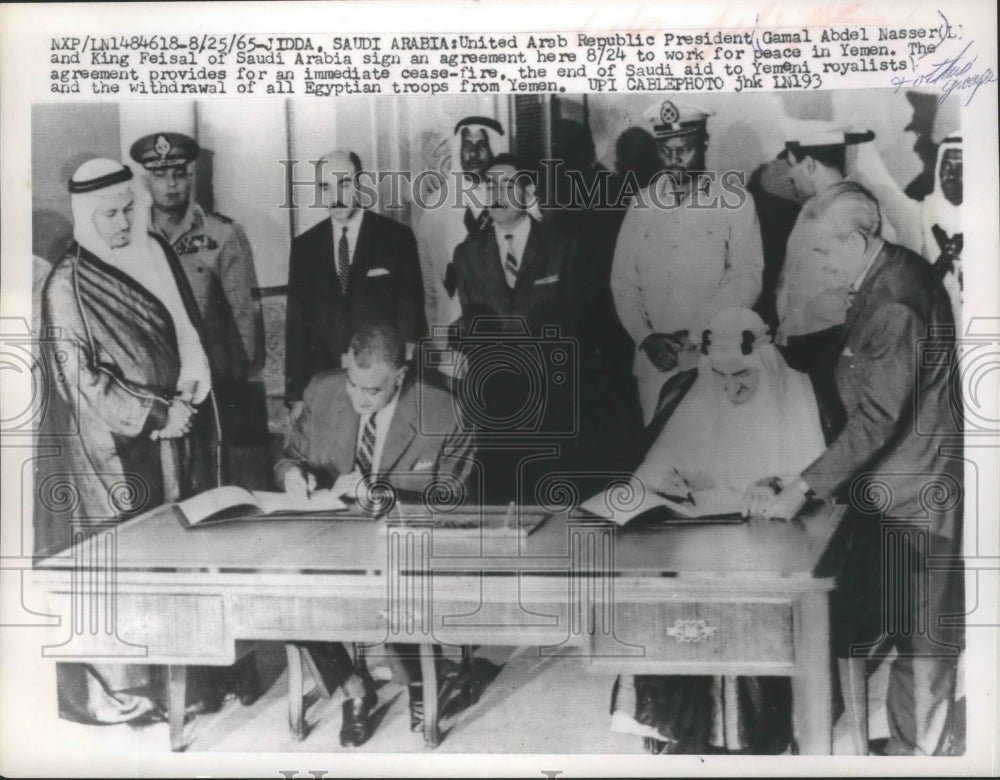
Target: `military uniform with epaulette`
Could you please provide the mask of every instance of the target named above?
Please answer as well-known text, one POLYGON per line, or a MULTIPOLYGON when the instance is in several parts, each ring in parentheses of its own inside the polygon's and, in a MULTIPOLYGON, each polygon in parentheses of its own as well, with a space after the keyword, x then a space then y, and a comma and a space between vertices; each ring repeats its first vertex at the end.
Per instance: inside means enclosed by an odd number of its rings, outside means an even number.
MULTIPOLYGON (((204 209, 191 198, 182 219, 170 235, 154 225, 153 230, 165 238, 178 256, 204 321, 205 350, 209 360, 227 455, 229 482, 256 489, 269 488, 270 462, 267 416, 261 374, 265 355, 263 319, 258 302, 254 298, 257 282, 251 246, 242 228, 230 218, 204 209)), ((149 170, 185 166, 200 156, 200 148, 195 140, 183 134, 169 132, 149 135, 136 141, 130 151, 132 158, 149 170)))
POLYGON ((259 374, 263 348, 263 330, 258 307, 252 297, 257 282, 250 245, 242 228, 227 217, 214 212, 205 212, 197 203, 191 202, 180 231, 173 237, 171 243, 180 260, 204 318, 208 343, 206 347, 210 363, 219 378, 245 381, 259 374))

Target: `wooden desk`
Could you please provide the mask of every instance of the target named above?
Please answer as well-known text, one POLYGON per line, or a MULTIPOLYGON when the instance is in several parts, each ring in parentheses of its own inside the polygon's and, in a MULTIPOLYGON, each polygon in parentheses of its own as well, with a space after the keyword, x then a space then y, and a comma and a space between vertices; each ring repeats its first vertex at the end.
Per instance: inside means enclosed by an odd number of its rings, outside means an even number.
MULTIPOLYGON (((801 529, 778 524, 760 531, 745 525, 654 527, 643 524, 622 528, 555 515, 527 539, 496 540, 474 534, 458 539, 435 536, 430 527, 394 528, 380 535, 375 520, 334 518, 259 520, 185 530, 174 507, 162 507, 115 528, 93 530, 67 553, 41 562, 33 574, 53 613, 68 618, 43 654, 58 660, 167 664, 171 667, 172 701, 183 692, 184 665, 233 664, 241 642, 259 640, 323 640, 420 643, 426 686, 436 691, 431 644, 537 645, 544 654, 579 657, 591 670, 617 673, 786 675, 792 677, 795 736, 800 754, 830 754, 832 730, 828 595, 834 588, 841 508, 821 505, 808 512, 801 529)), ((426 697, 425 739, 436 746, 438 738, 434 697, 426 697)), ((184 699, 171 709, 172 746, 180 749, 184 699)))

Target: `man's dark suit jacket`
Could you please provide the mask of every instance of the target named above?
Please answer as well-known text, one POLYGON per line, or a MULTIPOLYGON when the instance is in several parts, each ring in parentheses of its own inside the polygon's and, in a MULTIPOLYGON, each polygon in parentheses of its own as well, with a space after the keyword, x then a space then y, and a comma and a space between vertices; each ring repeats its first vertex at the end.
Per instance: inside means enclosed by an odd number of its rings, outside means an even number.
MULTIPOLYGON (((462 310, 461 335, 467 335, 475 317, 481 315, 522 317, 531 335, 542 336, 544 326, 552 325, 561 326, 561 337, 574 336, 578 328, 578 293, 580 269, 574 267, 577 255, 576 242, 547 226, 533 220, 520 262, 517 282, 513 290, 508 287, 503 270, 495 232, 491 229, 469 237, 455 248, 453 263, 462 310)), ((513 326, 499 327, 500 332, 515 332, 513 326)))
POLYGON ((947 293, 928 262, 903 247, 886 243, 862 282, 847 315, 834 379, 846 414, 846 424, 824 453, 802 473, 804 480, 824 499, 841 490, 849 495, 853 506, 875 513, 884 511, 885 516, 928 523, 930 532, 955 540, 960 533, 962 476, 961 445, 961 400, 955 372, 954 323, 947 293), (860 477, 870 478, 873 489, 866 491, 860 477), (939 448, 950 442, 951 454, 942 454, 939 448))
MULTIPOLYGON (((406 381, 403 386, 386 437, 378 472, 387 476, 389 482, 398 489, 414 493, 421 492, 437 479, 448 489, 458 489, 458 481, 464 486, 460 492, 471 498, 474 450, 472 434, 460 426, 451 397, 445 390, 415 381, 406 381)), ((290 464, 297 464, 316 475, 319 487, 327 487, 340 475, 353 471, 360 418, 352 404, 346 388, 346 370, 337 369, 324 372, 314 377, 305 391, 303 411, 294 424, 285 451, 285 459, 277 464, 275 471, 279 486, 290 464)))
MULTIPOLYGON (((549 440, 549 434, 570 431, 578 424, 578 410, 574 400, 578 394, 579 352, 558 367, 548 361, 548 346, 557 341, 545 329, 557 325, 559 342, 577 338, 580 276, 576 242, 553 229, 532 219, 513 290, 507 286, 494 229, 466 239, 455 249, 453 263, 462 310, 459 348, 468 358, 468 376, 476 379, 455 385, 463 417, 481 433, 479 453, 486 475, 485 495, 490 502, 505 502, 522 495, 530 499, 539 475, 522 470, 523 446, 531 450, 549 440), (520 359, 515 355, 505 355, 509 349, 521 353, 521 343, 526 345, 523 359, 532 354, 538 356, 543 383, 539 388, 528 370, 521 372, 502 369, 505 361, 520 359), (509 449, 491 449, 482 443, 493 434, 503 434, 509 449), (499 318, 491 321, 475 320, 483 315, 499 318)), ((536 461, 528 468, 543 471, 555 467, 554 460, 536 461)))
POLYGON ((346 300, 338 280, 332 219, 327 218, 293 240, 289 266, 286 333, 286 401, 298 401, 310 379, 319 372, 338 367, 354 333, 363 326, 379 322, 388 323, 397 327, 407 342, 416 343, 424 333, 423 288, 415 238, 409 227, 369 211, 364 211, 351 264, 346 300))

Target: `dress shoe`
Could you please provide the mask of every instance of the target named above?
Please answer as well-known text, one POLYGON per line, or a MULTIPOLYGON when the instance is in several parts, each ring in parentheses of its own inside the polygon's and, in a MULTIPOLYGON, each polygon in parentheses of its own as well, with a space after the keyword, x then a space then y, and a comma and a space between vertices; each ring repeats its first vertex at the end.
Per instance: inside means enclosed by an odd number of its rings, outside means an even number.
POLYGON ((869 741, 868 746, 868 754, 874 756, 886 756, 887 754, 888 738, 881 738, 879 739, 874 739, 869 741))
POLYGON ((342 723, 339 738, 342 747, 357 747, 365 743, 371 736, 370 713, 376 702, 375 694, 369 694, 362 698, 351 698, 342 703, 342 723))
POLYGON ((660 754, 666 754, 668 747, 668 742, 659 740, 649 737, 644 737, 643 741, 644 749, 647 753, 659 755, 660 754))
POLYGON ((450 707, 456 712, 470 708, 478 702, 482 689, 480 681, 466 671, 459 674, 454 680, 449 692, 450 707))
POLYGON ((260 698, 261 688, 259 672, 255 660, 252 656, 249 661, 240 665, 236 672, 233 690, 241 705, 245 707, 253 705, 260 698))
POLYGON ((225 694, 220 690, 211 686, 199 699, 185 706, 185 716, 196 716, 216 713, 220 711, 225 700, 225 694))
POLYGON ((164 723, 168 721, 168 714, 166 710, 159 705, 154 704, 151 708, 147 710, 140 715, 128 721, 128 725, 133 728, 141 728, 153 724, 164 723))
POLYGON ((422 730, 424 719, 423 692, 423 687, 422 683, 410 683, 408 688, 410 723, 410 728, 411 732, 418 732, 422 730))

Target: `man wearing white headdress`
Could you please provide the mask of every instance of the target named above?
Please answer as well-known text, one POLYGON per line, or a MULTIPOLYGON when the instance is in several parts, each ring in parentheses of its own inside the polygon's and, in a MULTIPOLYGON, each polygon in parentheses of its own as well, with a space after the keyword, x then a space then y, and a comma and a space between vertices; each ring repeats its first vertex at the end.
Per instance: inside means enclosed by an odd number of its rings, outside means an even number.
POLYGON ((961 326, 962 280, 962 252, 964 242, 961 215, 961 208, 963 201, 963 178, 962 137, 956 133, 943 139, 938 148, 938 155, 934 173, 934 189, 923 201, 921 211, 924 247, 923 255, 937 269, 951 301, 956 327, 961 326))
MULTIPOLYGON (((729 487, 742 492, 764 478, 780 474, 792 479, 825 449, 816 402, 808 377, 789 368, 770 338, 764 321, 750 309, 732 308, 715 315, 703 337, 697 378, 635 472, 650 494, 658 488, 674 494, 729 487)), ((622 677, 617 684, 612 729, 648 737, 646 747, 653 752, 701 752, 709 745, 735 751, 778 752, 788 744, 788 686, 779 681, 750 678, 680 678, 644 677, 633 681, 622 677), (773 712, 783 708, 785 723, 776 722, 773 712), (753 712, 753 722, 737 715, 753 712)))
POLYGON ((486 172, 496 155, 506 151, 506 142, 502 125, 491 117, 469 116, 458 121, 453 130, 451 161, 452 167, 440 188, 432 192, 430 187, 420 192, 419 221, 415 229, 424 287, 424 305, 430 336, 434 336, 435 326, 448 326, 460 318, 461 312, 451 265, 455 248, 470 235, 477 235, 490 229, 492 225, 486 188, 486 172))
POLYGON ((650 449, 636 474, 654 484, 676 466, 695 490, 730 486, 741 490, 761 477, 777 474, 796 474, 824 449, 814 394, 807 376, 788 367, 757 314, 748 309, 733 308, 715 315, 704 336, 696 381, 650 449))
MULTIPOLYGON (((72 544, 74 531, 90 522, 115 523, 171 500, 183 498, 217 484, 217 454, 214 450, 214 417, 208 400, 211 384, 208 362, 200 339, 198 310, 179 263, 164 242, 147 234, 148 204, 128 168, 110 159, 93 159, 80 166, 69 181, 75 240, 62 260, 55 266, 43 291, 42 326, 55 341, 41 343, 42 358, 49 376, 65 378, 55 383, 40 428, 38 443, 58 443, 58 455, 39 458, 35 476, 34 550, 38 557, 55 554, 72 544)), ((143 716, 156 709, 150 697, 126 691, 149 683, 147 667, 60 665, 60 710, 68 717, 89 722, 121 722, 143 716)))
POLYGON ((697 341, 710 319, 721 310, 736 306, 752 306, 762 286, 763 254, 760 230, 753 200, 737 183, 705 170, 705 154, 708 144, 707 121, 712 112, 693 104, 664 100, 655 104, 644 115, 654 135, 666 171, 636 195, 625 216, 616 243, 610 282, 618 317, 636 346, 633 368, 638 383, 639 399, 645 424, 651 421, 666 381, 697 364, 697 341))

